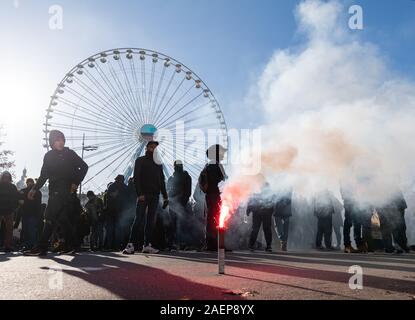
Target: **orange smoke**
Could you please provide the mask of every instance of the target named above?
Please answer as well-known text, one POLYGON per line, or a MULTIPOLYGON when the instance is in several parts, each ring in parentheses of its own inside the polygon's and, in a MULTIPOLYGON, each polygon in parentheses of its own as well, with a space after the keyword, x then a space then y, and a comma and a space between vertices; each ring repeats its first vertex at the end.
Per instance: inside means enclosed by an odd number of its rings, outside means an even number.
POLYGON ((241 176, 237 177, 230 182, 226 185, 222 194, 222 202, 220 215, 219 220, 219 228, 226 228, 226 224, 242 203, 246 202, 252 194, 259 191, 265 181, 265 179, 263 175, 260 174, 256 176, 241 176))

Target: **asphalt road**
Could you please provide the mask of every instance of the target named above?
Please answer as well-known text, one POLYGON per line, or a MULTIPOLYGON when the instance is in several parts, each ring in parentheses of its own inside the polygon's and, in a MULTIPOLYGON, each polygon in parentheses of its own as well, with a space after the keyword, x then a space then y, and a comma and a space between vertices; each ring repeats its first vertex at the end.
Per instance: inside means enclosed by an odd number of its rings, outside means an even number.
POLYGON ((101 254, 83 253, 72 256, 25 257, 18 254, 0 254, 0 299, 149 299, 200 300, 259 299, 263 300, 344 299, 404 299, 415 300, 415 254, 399 255, 372 254, 366 255, 348 255, 336 252, 307 252, 275 253, 271 254, 261 253, 239 252, 227 253, 226 275, 217 275, 217 255, 212 253, 183 252, 154 255, 137 254, 133 256, 126 256, 116 253, 105 253, 101 254), (356 265, 362 268, 363 289, 350 289, 349 281, 353 274, 349 274, 349 268, 356 265))

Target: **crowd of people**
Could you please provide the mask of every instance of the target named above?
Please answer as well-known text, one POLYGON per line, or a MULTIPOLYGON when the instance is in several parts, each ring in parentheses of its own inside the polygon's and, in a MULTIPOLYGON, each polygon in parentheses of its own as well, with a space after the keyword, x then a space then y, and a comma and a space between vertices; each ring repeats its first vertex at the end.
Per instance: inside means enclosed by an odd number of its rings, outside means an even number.
MULTIPOLYGON (((200 174, 195 191, 192 196, 192 179, 180 160, 174 161, 174 174, 165 181, 163 166, 155 162, 153 155, 159 143, 155 141, 148 142, 145 155, 136 160, 133 177, 126 182, 124 176, 118 175, 102 194, 96 194, 92 191, 88 191, 85 199, 79 199, 78 188, 88 171, 88 165, 73 151, 65 146, 65 137, 60 131, 51 131, 49 138, 51 149, 45 156, 40 176, 37 180, 27 178, 25 188, 18 191, 9 172, 2 172, 0 180, 0 245, 6 253, 19 250, 26 255, 46 255, 49 250, 61 254, 71 254, 81 250, 102 251, 121 251, 127 255, 139 252, 155 254, 162 250, 196 250, 217 251, 217 227, 221 203, 220 183, 227 178, 222 162, 226 149, 216 144, 207 150, 206 155, 209 161, 200 174), (49 192, 48 203, 43 205, 41 189, 48 180, 49 192), (13 239, 13 229, 20 229, 20 239, 13 239)), ((387 204, 380 207, 361 205, 352 191, 343 186, 341 193, 343 203, 327 190, 315 195, 311 207, 316 221, 315 248, 319 250, 339 250, 342 239, 345 253, 365 253, 383 249, 386 253, 400 252, 410 252, 414 247, 409 246, 406 236, 405 211, 408 207, 401 192, 395 192, 387 204), (336 235, 337 245, 333 246, 332 234, 336 235), (352 246, 351 234, 353 228, 355 247, 352 246), (344 211, 344 219, 337 214, 344 211), (374 236, 376 232, 381 236, 374 236)), ((293 190, 288 189, 277 192, 265 180, 258 193, 252 195, 243 211, 243 215, 253 217, 247 246, 252 251, 263 249, 258 237, 262 227, 265 240, 265 250, 272 253, 275 234, 278 239, 281 251, 288 251, 290 223, 293 217, 293 190)))

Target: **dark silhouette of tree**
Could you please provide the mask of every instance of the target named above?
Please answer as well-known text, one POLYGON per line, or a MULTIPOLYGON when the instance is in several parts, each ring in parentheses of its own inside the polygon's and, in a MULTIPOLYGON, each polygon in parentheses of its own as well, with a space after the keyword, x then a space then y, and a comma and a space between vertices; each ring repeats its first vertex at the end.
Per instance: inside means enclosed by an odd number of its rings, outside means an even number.
POLYGON ((8 158, 13 155, 13 152, 9 150, 3 150, 2 147, 3 143, 4 145, 4 141, 2 141, 2 139, 4 136, 3 132, 2 134, 3 129, 0 125, 0 172, 7 170, 9 170, 14 167, 14 161, 12 161, 8 158))

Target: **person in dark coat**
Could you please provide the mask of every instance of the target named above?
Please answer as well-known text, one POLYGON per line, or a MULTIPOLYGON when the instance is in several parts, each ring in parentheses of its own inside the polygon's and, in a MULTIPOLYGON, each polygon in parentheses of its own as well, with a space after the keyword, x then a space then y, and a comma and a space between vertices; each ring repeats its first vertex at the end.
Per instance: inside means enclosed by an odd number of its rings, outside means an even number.
POLYGON ((66 242, 65 247, 61 253, 72 253, 74 250, 73 228, 69 219, 69 215, 71 200, 71 189, 78 186, 82 182, 86 175, 88 170, 88 165, 72 150, 65 146, 65 137, 63 133, 56 130, 52 130, 49 135, 49 143, 52 150, 46 153, 43 163, 40 176, 35 185, 28 195, 28 199, 33 200, 36 194, 49 179, 49 198, 45 216, 45 223, 41 238, 37 246, 32 250, 25 254, 32 255, 47 255, 48 243, 54 229, 59 226, 64 236, 66 242))
POLYGON ((123 253, 126 254, 134 254, 135 250, 134 244, 144 242, 142 253, 157 253, 160 251, 151 246, 153 239, 153 233, 157 219, 157 212, 161 193, 163 197, 163 209, 168 208, 169 200, 166 188, 165 178, 162 165, 154 162, 154 153, 159 144, 157 141, 151 141, 147 144, 145 156, 138 158, 135 163, 134 176, 135 187, 138 199, 137 205, 136 216, 131 230, 129 242, 123 253), (144 228, 144 239, 137 239, 141 234, 140 229, 144 228))
MULTIPOLYGON (((71 238, 73 242, 73 247, 77 252, 81 251, 83 240, 84 237, 89 234, 89 228, 86 234, 83 231, 83 222, 82 215, 85 213, 82 207, 81 202, 78 196, 78 189, 76 185, 73 185, 71 189, 71 194, 68 214, 70 227, 72 236, 71 238)), ((65 243, 69 241, 65 239, 65 243)))
POLYGON ((252 252, 256 249, 255 245, 261 225, 262 225, 263 230, 266 242, 266 252, 272 252, 272 231, 271 227, 272 223, 272 217, 274 213, 276 201, 275 197, 270 189, 269 184, 265 183, 261 190, 259 194, 254 194, 249 200, 246 212, 248 216, 252 213, 252 229, 249 242, 249 247, 252 252))
POLYGON ((316 241, 316 248, 320 250, 323 249, 322 244, 323 236, 326 250, 332 250, 332 229, 333 231, 332 222, 332 218, 334 213, 335 213, 333 204, 331 199, 332 197, 329 191, 327 190, 321 192, 316 195, 313 201, 314 214, 318 220, 317 232, 316 241))
POLYGON ((12 175, 6 171, 1 174, 0 179, 0 224, 4 222, 4 252, 8 253, 12 252, 13 232, 13 225, 14 211, 18 208, 19 200, 19 195, 18 191, 16 187, 12 182, 12 175))
POLYGON ((88 201, 85 206, 87 216, 91 226, 90 241, 90 247, 91 251, 101 251, 103 247, 104 223, 104 218, 103 201, 95 195, 93 191, 88 191, 87 195, 88 201))
POLYGON ((17 214, 15 223, 14 228, 17 229, 21 221, 22 223, 21 240, 23 247, 22 249, 23 251, 31 249, 37 244, 39 234, 39 230, 41 226, 40 223, 42 212, 41 204, 42 198, 42 193, 39 191, 37 191, 33 200, 28 200, 28 194, 32 189, 35 184, 33 179, 30 178, 26 180, 26 188, 22 189, 19 193, 20 193, 19 200, 23 202, 19 209, 17 214))
POLYGON ((223 166, 221 162, 224 158, 227 149, 220 145, 213 145, 207 150, 206 154, 209 161, 201 173, 199 179, 199 184, 202 190, 205 194, 207 212, 206 223, 206 251, 217 251, 217 227, 219 223, 220 210, 222 201, 219 188, 219 184, 226 179, 226 174, 223 166))
POLYGON ((115 182, 108 187, 106 203, 107 201, 107 210, 105 227, 106 231, 106 238, 105 243, 106 249, 111 250, 118 250, 119 252, 122 240, 120 221, 122 220, 122 216, 123 212, 126 208, 127 201, 128 197, 128 187, 124 182, 125 178, 123 175, 119 175, 115 178, 115 182))
POLYGON ((401 252, 403 251, 410 252, 410 248, 408 246, 408 241, 406 235, 405 211, 407 208, 407 204, 402 193, 400 191, 395 193, 391 196, 391 200, 385 205, 377 210, 379 215, 380 220, 380 224, 384 247, 387 253, 401 252), (393 241, 399 246, 401 250, 397 250, 393 245, 393 241))
POLYGON ((281 193, 275 207, 275 223, 277 234, 281 242, 281 251, 287 251, 288 236, 289 232, 289 227, 290 219, 292 215, 292 190, 287 190, 281 193))
POLYGON ((187 207, 191 193, 192 180, 187 171, 184 171, 183 163, 179 160, 174 162, 174 173, 168 180, 167 185, 167 189, 169 197, 169 223, 167 235, 167 244, 170 250, 174 250, 179 248, 183 241, 179 237, 185 232, 191 232, 183 229, 190 217, 187 217, 187 207))

